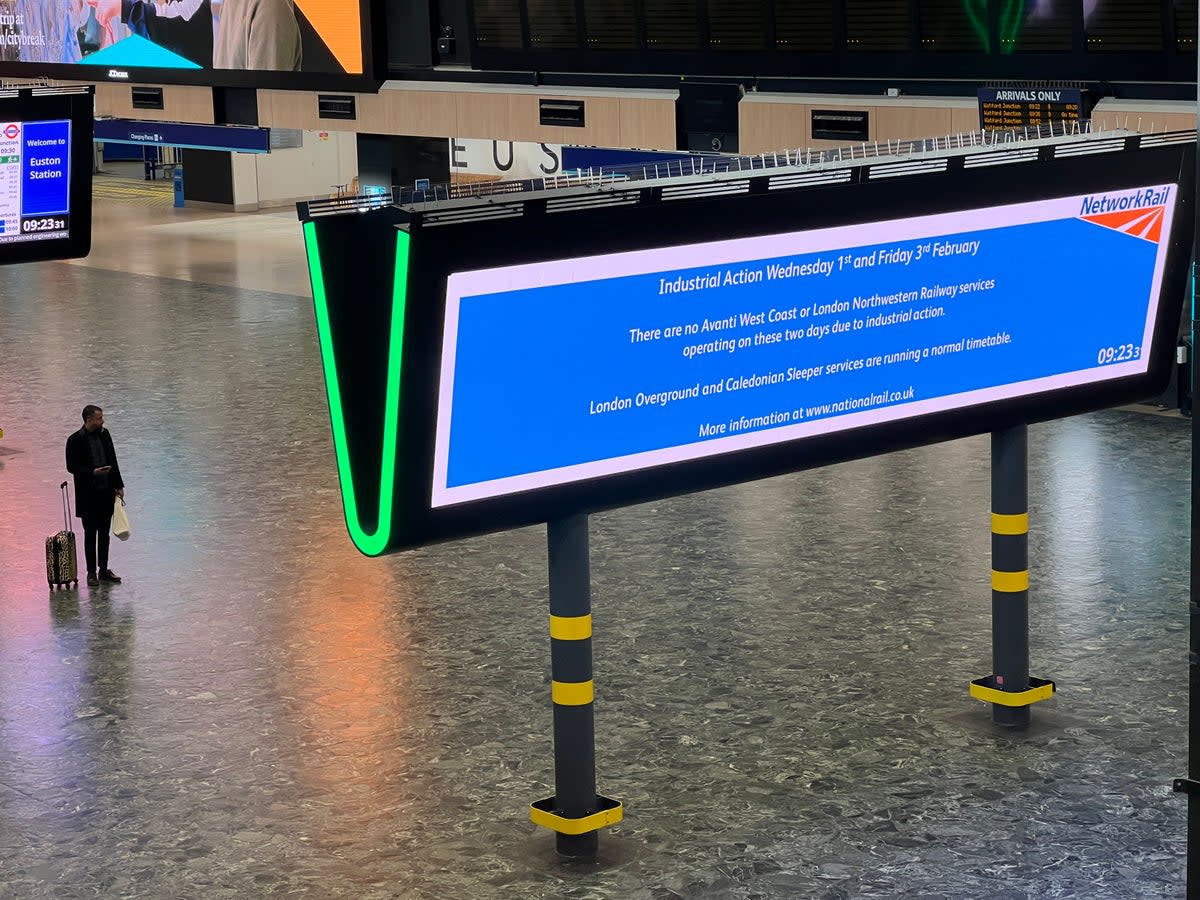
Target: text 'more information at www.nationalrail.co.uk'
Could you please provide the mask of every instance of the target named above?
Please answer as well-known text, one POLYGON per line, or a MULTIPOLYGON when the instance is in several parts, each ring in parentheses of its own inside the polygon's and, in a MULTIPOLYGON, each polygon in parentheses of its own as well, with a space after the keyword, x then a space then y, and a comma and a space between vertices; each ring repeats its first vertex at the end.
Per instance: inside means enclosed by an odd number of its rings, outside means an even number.
POLYGON ((873 424, 1145 372, 1176 188, 1159 186, 833 228, 644 250, 452 274, 448 280, 432 502, 434 507, 699 458, 873 424))

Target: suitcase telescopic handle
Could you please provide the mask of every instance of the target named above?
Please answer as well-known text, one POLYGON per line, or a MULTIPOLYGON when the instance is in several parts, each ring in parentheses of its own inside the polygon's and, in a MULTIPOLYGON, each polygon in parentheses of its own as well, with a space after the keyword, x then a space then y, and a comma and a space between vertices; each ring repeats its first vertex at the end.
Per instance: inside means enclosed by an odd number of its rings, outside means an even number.
POLYGON ((70 518, 70 508, 69 493, 67 489, 68 481, 63 481, 60 485, 60 489, 62 493, 64 508, 64 531, 71 531, 70 518))

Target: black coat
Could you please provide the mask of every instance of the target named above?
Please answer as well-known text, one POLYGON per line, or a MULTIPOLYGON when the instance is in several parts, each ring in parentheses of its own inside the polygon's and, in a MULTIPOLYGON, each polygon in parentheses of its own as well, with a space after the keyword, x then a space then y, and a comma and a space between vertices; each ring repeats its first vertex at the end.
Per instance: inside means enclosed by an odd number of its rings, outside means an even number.
POLYGON ((116 490, 125 488, 110 433, 106 429, 101 429, 100 435, 107 459, 112 468, 108 475, 109 490, 105 491, 98 490, 95 485, 94 466, 86 432, 82 427, 66 440, 66 465, 69 472, 74 476, 76 516, 82 518, 96 512, 111 512, 111 507, 116 490))

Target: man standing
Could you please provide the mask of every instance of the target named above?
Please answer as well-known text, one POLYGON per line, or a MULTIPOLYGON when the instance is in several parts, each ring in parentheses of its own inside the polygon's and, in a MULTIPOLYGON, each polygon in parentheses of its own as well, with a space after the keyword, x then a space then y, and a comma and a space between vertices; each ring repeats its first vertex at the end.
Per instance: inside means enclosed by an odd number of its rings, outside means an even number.
POLYGON ((111 522, 116 498, 124 497, 124 486, 111 437, 105 428, 102 408, 89 404, 83 410, 83 427, 68 438, 66 444, 66 463, 68 471, 74 476, 76 505, 76 515, 82 520, 88 585, 95 588, 101 582, 120 583, 121 579, 108 568, 111 522))

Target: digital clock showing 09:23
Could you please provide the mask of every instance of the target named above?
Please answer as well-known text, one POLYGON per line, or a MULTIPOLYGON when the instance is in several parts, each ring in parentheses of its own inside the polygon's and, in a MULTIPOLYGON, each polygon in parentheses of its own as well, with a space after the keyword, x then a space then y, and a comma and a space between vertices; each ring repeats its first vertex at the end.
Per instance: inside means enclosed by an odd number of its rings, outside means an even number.
POLYGON ((1099 349, 1097 357, 1098 364, 1105 365, 1113 363, 1126 362, 1139 359, 1141 354, 1141 345, 1129 343, 1117 346, 1103 347, 1099 349))
POLYGON ((66 231, 68 227, 68 220, 66 216, 46 216, 42 217, 26 217, 21 220, 21 233, 30 234, 44 232, 66 231))

